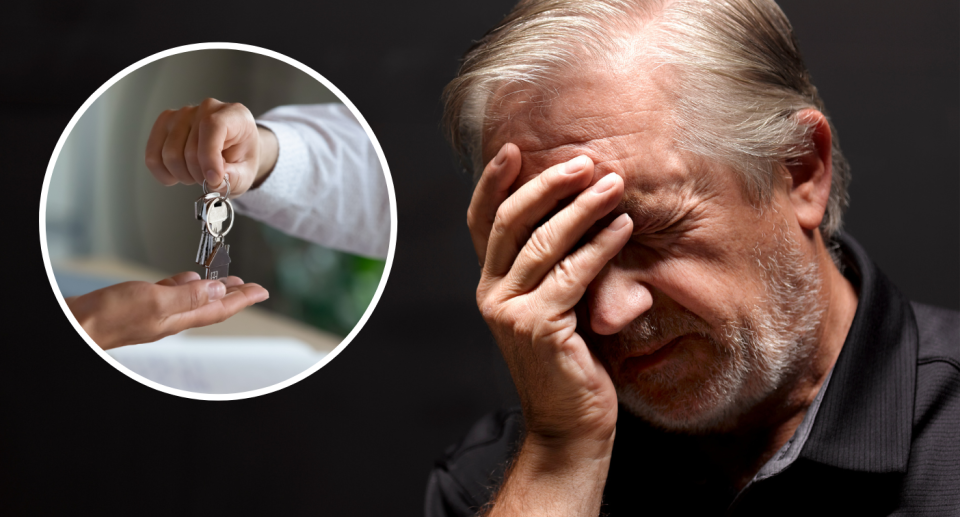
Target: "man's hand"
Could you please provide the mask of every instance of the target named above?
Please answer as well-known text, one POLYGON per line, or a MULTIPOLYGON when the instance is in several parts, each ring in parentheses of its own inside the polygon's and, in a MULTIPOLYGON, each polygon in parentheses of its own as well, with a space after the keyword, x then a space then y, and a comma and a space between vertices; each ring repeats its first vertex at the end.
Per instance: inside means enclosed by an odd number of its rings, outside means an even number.
POLYGON ((244 308, 267 299, 269 295, 265 289, 257 284, 245 284, 239 277, 231 276, 223 280, 201 280, 196 272, 184 272, 153 284, 139 281, 121 283, 66 300, 75 317, 90 337, 104 350, 125 345, 152 342, 190 328, 206 326, 226 320, 244 308))
POLYGON ((546 170, 510 194, 520 172, 519 148, 507 143, 486 168, 475 191, 468 213, 468 223, 483 270, 477 293, 479 308, 496 338, 517 387, 525 416, 526 434, 522 449, 497 497, 491 515, 512 514, 597 515, 608 468, 617 418, 617 396, 610 376, 576 331, 577 319, 574 309, 592 280, 629 239, 634 224, 624 213, 576 250, 570 253, 591 226, 615 208, 623 193, 623 180, 612 173, 595 182, 593 162, 584 155, 546 170), (536 227, 561 201, 577 196, 542 225, 536 227))
POLYGON ((176 110, 167 110, 159 115, 151 131, 146 148, 146 165, 157 180, 165 185, 202 183, 206 179, 208 186, 221 191, 223 179, 229 174, 231 196, 237 196, 260 184, 272 170, 278 158, 278 144, 275 136, 271 131, 257 126, 253 116, 246 107, 238 103, 223 103, 214 99, 206 99, 198 106, 189 106, 176 110))

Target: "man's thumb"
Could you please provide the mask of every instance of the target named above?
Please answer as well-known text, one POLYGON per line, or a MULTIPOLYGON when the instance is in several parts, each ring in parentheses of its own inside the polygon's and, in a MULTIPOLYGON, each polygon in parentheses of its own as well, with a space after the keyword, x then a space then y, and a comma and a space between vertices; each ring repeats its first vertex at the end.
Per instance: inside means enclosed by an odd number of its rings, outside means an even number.
POLYGON ((175 292, 174 301, 172 305, 173 312, 178 313, 186 312, 197 309, 209 303, 223 298, 226 293, 226 288, 224 284, 217 280, 198 280, 179 286, 172 288, 175 292))

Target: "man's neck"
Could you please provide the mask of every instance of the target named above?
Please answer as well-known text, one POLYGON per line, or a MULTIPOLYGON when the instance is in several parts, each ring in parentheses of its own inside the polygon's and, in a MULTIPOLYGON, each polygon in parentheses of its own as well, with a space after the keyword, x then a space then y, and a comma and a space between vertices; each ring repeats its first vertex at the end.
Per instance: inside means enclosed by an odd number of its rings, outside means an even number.
POLYGON ((738 490, 742 489, 774 454, 790 440, 798 429, 836 362, 845 341, 856 311, 858 300, 855 289, 834 264, 821 239, 816 235, 816 256, 823 274, 820 301, 824 307, 824 316, 818 331, 816 352, 807 359, 807 364, 782 387, 755 408, 738 423, 733 432, 703 436, 697 439, 704 451, 738 490))

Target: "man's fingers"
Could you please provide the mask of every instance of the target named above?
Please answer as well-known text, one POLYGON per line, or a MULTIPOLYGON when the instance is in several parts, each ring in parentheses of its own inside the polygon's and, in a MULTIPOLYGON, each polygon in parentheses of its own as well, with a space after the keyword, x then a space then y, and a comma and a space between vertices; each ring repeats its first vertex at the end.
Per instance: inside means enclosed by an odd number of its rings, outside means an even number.
MULTIPOLYGON (((179 273, 171 277, 159 281, 155 284, 163 286, 178 286, 197 281, 202 279, 198 273, 191 271, 179 273)), ((227 289, 227 293, 231 288, 244 285, 244 281, 240 278, 236 276, 230 276, 219 280, 227 289)))
POLYGON ((167 125, 167 135, 161 151, 163 165, 180 183, 191 184, 195 182, 188 170, 184 156, 184 152, 191 127, 191 114, 185 110, 180 110, 169 119, 167 125))
POLYGON ((517 146, 511 143, 506 143, 499 151, 496 157, 487 164, 474 190, 472 198, 467 214, 467 220, 475 250, 479 261, 482 266, 486 256, 487 244, 489 237, 498 208, 509 196, 510 188, 518 176, 521 166, 520 152, 517 146))
POLYGON ((224 321, 246 307, 267 299, 270 295, 261 285, 250 283, 234 287, 231 291, 220 299, 193 310, 184 312, 172 316, 167 320, 168 329, 177 332, 187 329, 206 326, 224 321))
POLYGON ((185 143, 184 152, 184 159, 188 172, 196 183, 202 184, 204 177, 203 172, 198 157, 198 148, 199 132, 197 124, 192 124, 185 143))
POLYGON ((590 227, 616 207, 623 194, 623 180, 615 173, 609 173, 594 185, 580 193, 575 200, 534 231, 518 255, 510 271, 506 276, 506 285, 518 294, 532 290, 555 265, 568 254, 590 227))
POLYGON ((633 222, 627 214, 621 214, 587 243, 576 251, 562 259, 545 277, 535 293, 544 305, 549 305, 558 315, 573 308, 583 296, 588 286, 606 264, 618 253, 631 237, 633 229, 633 222))
POLYGON ((231 288, 237 287, 243 285, 244 285, 244 281, 240 278, 236 276, 229 276, 220 280, 227 288, 229 293, 231 288))
POLYGON ((163 286, 177 286, 185 284, 189 282, 195 281, 200 279, 200 275, 198 273, 191 271, 179 273, 171 277, 159 281, 155 284, 163 286))
POLYGON ((534 179, 525 184, 499 206, 490 234, 484 266, 485 274, 494 277, 502 277, 510 270, 520 250, 528 240, 535 226, 562 200, 570 197, 587 187, 591 182, 593 175, 593 163, 587 156, 580 156, 567 162, 550 167, 534 179))
POLYGON ((204 114, 198 123, 198 134, 197 157, 200 169, 210 188, 219 188, 226 174, 223 153, 225 143, 231 132, 230 126, 232 119, 223 108, 224 104, 214 99, 207 99, 201 106, 204 114))
POLYGON ((175 112, 171 110, 163 111, 158 117, 153 126, 147 142, 145 154, 145 162, 152 175, 162 184, 166 186, 175 185, 178 181, 166 168, 163 162, 162 152, 167 135, 167 126, 169 119, 175 112))
POLYGON ((213 301, 223 298, 226 294, 227 286, 216 280, 198 280, 180 285, 169 287, 160 293, 158 300, 161 314, 167 316, 197 309, 213 301))

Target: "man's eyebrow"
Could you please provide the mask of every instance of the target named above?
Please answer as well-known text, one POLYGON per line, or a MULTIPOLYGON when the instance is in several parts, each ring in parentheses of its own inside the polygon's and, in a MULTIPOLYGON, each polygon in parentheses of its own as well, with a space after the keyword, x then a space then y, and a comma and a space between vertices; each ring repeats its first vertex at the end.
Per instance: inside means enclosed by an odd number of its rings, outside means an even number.
POLYGON ((664 229, 684 219, 687 214, 677 217, 678 210, 663 207, 659 207, 648 210, 644 210, 642 215, 628 207, 618 207, 605 216, 596 221, 584 234, 582 241, 589 240, 605 228, 615 219, 625 213, 629 214, 634 224, 633 235, 664 229))
POLYGON ((680 199, 670 199, 668 200, 627 200, 624 205, 615 210, 615 214, 628 213, 634 222, 633 235, 665 230, 681 222, 687 218, 692 207, 680 199))

